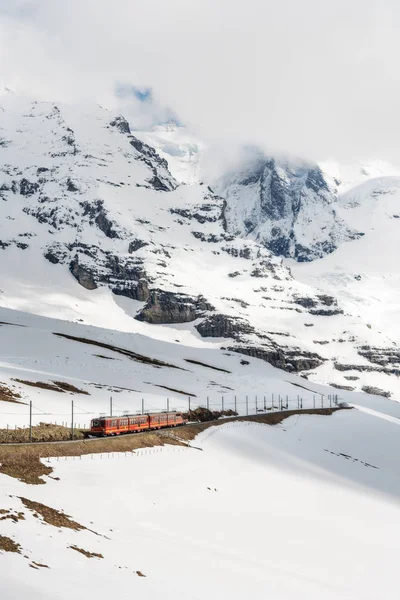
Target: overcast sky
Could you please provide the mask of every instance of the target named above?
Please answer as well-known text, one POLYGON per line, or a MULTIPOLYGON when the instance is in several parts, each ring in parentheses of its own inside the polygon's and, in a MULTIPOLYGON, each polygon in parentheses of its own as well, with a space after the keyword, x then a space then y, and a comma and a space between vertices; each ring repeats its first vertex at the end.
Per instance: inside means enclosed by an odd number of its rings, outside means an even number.
POLYGON ((317 159, 332 157, 343 160, 376 157, 400 162, 400 67, 400 3, 396 0, 48 0, 0 0, 0 84, 41 98, 74 101, 93 100, 114 108, 119 101, 115 92, 121 86, 152 87, 155 105, 168 106, 200 135, 215 140, 241 140, 261 144, 272 149, 317 159))

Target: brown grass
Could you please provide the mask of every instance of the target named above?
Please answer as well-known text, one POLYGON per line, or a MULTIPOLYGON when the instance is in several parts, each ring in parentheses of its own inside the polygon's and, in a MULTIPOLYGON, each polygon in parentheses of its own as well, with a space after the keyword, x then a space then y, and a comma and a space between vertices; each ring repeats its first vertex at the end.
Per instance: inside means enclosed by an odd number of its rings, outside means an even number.
POLYGON ((30 484, 44 484, 43 476, 52 474, 52 468, 42 463, 41 460, 50 457, 80 456, 89 454, 121 452, 129 452, 141 448, 146 448, 168 444, 173 445, 182 445, 194 439, 197 434, 212 426, 220 425, 238 420, 259 422, 274 425, 293 415, 302 414, 330 415, 338 410, 344 410, 337 408, 328 408, 324 409, 295 410, 276 413, 262 414, 252 417, 235 417, 228 419, 222 419, 217 422, 196 423, 172 429, 108 438, 101 438, 94 440, 84 440, 71 443, 60 443, 11 446, 0 446, 0 472, 30 484), (174 431, 176 438, 170 437, 166 433, 174 431))
POLYGON ((17 522, 20 520, 25 520, 25 517, 23 512, 14 512, 11 510, 4 509, 0 510, 0 515, 4 515, 0 517, 0 521, 6 520, 9 519, 15 522, 17 522))
POLYGON ((78 531, 87 529, 85 526, 81 525, 73 520, 69 516, 62 512, 38 502, 33 501, 23 497, 19 497, 25 507, 32 511, 35 516, 40 515, 45 523, 54 526, 58 528, 62 527, 78 531))
POLYGON ((37 381, 37 382, 27 380, 16 379, 12 380, 31 387, 62 393, 69 392, 73 393, 89 395, 89 392, 80 389, 69 383, 60 381, 46 382, 37 381))
POLYGON ((42 382, 38 381, 36 382, 27 380, 23 380, 15 378, 13 381, 17 382, 24 385, 41 389, 63 393, 65 392, 57 386, 51 383, 47 382, 42 382))
POLYGON ((103 559, 104 558, 102 554, 91 552, 85 550, 74 545, 68 547, 82 554, 88 558, 99 558, 103 559))
POLYGON ((21 554, 21 545, 15 542, 11 539, 5 536, 1 535, 0 536, 0 551, 15 553, 21 554))
MULTIPOLYGON (((71 431, 70 427, 66 427, 59 425, 55 425, 47 423, 38 423, 40 424, 32 427, 32 442, 39 442, 66 441, 71 439, 71 431)), ((30 441, 29 436, 29 427, 24 428, 12 429, 0 429, 0 443, 27 443, 30 441)), ((76 429, 74 431, 74 438, 78 440, 84 438, 84 430, 76 429)))
POLYGON ((78 394, 91 395, 86 390, 82 390, 71 384, 66 382, 56 381, 52 382, 64 391, 78 394))
POLYGON ((144 575, 141 571, 137 570, 136 573, 139 577, 146 577, 146 575, 144 575))
POLYGON ((24 404, 24 403, 17 400, 21 398, 21 394, 13 390, 4 384, 0 384, 0 401, 12 402, 15 403, 24 404))
POLYGON ((30 565, 31 566, 34 568, 49 568, 49 566, 44 564, 33 561, 32 562, 30 565))

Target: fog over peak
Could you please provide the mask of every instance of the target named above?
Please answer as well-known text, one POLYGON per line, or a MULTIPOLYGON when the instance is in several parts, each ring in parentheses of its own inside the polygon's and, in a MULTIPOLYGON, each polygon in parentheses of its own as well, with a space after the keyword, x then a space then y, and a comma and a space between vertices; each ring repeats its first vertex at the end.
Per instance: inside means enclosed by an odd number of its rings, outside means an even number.
POLYGON ((182 0, 117 0, 68 0, 5 0, 0 8, 0 86, 8 86, 38 98, 73 101, 95 101, 119 111, 128 103, 116 93, 121 85, 143 90, 151 88, 153 106, 170 108, 182 122, 212 143, 236 142, 261 145, 270 151, 286 152, 315 160, 361 160, 377 158, 400 163, 398 144, 399 129, 400 75, 398 70, 400 7, 395 1, 356 0, 328 3, 317 0, 283 0, 278 3, 268 0, 205 0, 193 2, 182 0))

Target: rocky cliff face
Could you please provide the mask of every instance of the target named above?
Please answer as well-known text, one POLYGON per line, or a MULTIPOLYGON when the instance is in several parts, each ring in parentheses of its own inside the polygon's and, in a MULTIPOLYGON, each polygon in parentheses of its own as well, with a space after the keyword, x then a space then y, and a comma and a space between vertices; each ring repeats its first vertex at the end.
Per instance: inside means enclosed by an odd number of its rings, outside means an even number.
POLYGON ((292 258, 298 261, 310 261, 333 252, 342 241, 358 238, 363 233, 349 229, 337 215, 335 205, 337 198, 337 189, 334 181, 329 181, 318 166, 306 163, 281 161, 259 155, 243 169, 225 176, 217 183, 218 191, 226 200, 225 218, 228 232, 256 240, 277 255, 292 258))

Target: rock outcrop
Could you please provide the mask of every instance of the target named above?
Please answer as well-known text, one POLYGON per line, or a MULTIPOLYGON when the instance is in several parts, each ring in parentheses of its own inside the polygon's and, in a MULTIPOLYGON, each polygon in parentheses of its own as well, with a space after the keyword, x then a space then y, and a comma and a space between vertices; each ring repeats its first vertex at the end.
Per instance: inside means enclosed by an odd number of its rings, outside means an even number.
POLYGON ((214 310, 213 306, 206 301, 202 296, 195 298, 186 295, 163 291, 158 289, 155 289, 150 291, 147 303, 135 318, 140 321, 143 321, 154 324, 162 324, 185 323, 193 321, 206 312, 214 310))

